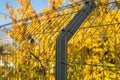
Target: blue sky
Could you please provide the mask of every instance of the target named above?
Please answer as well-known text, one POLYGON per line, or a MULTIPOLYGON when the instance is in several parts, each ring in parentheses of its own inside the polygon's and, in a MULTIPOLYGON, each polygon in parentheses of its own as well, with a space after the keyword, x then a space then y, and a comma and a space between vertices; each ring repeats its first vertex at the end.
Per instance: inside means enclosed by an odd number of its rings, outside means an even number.
MULTIPOLYGON (((36 11, 41 12, 42 12, 43 8, 48 6, 48 0, 31 0, 32 9, 33 7, 36 11)), ((6 1, 7 2, 15 8, 18 8, 19 6, 19 4, 15 1, 17 0, 0 0, 0 13, 3 13, 8 14, 8 12, 5 6, 6 1)), ((6 18, 4 21, 3 16, 4 15, 0 14, 0 25, 1 25, 11 22, 10 18, 8 17, 7 16, 7 20, 6 18)), ((1 31, 1 28, 0 30, 0 36, 5 36, 5 33, 1 31)))

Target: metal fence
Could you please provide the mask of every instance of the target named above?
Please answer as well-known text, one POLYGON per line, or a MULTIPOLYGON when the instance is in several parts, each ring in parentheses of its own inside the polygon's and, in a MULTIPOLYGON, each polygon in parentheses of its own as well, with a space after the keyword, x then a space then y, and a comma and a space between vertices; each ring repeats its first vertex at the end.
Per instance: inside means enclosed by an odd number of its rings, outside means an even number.
MULTIPOLYGON (((120 50, 120 45, 119 47, 120 41, 119 26, 120 20, 120 16, 119 18, 120 12, 119 8, 117 5, 118 2, 115 1, 111 2, 107 1, 102 3, 101 1, 96 0, 95 2, 97 6, 96 7, 85 20, 77 31, 70 40, 67 45, 67 47, 65 51, 67 50, 66 54, 62 53, 57 57, 63 57, 65 61, 57 60, 56 59, 56 48, 60 47, 62 45, 56 46, 56 39, 60 32, 64 31, 64 27, 69 24, 73 18, 78 12, 82 7, 86 5, 83 1, 79 2, 59 8, 59 9, 46 12, 36 15, 33 17, 26 19, 24 19, 15 23, 8 23, 7 25, 3 25, 0 27, 5 27, 10 26, 13 28, 12 31, 7 30, 8 35, 12 36, 12 41, 3 41, 5 42, 0 44, 0 78, 2 80, 55 80, 55 77, 59 80, 61 79, 74 80, 119 80, 120 78, 120 54, 119 56, 120 50), (64 77, 60 77, 61 73, 62 74, 66 75, 64 77), (60 62, 60 65, 55 65, 55 63, 59 64, 60 62), (60 69, 61 65, 65 66, 61 68, 60 69), (58 73, 54 74, 56 73, 58 69, 58 73), (58 74, 58 77, 56 77, 57 75, 58 74), (55 67, 57 66, 58 68, 55 67)), ((70 33, 72 31, 66 30, 70 33)), ((82 16, 85 14, 81 15, 82 16)))
POLYGON ((67 72, 68 74, 67 78, 69 78, 69 80, 118 80, 120 79, 119 66, 120 68, 119 61, 119 22, 119 18, 120 12, 117 6, 116 7, 116 2, 109 2, 111 3, 101 4, 97 5, 97 7, 86 20, 82 25, 78 31, 71 40, 68 45, 68 57, 67 61, 68 65, 67 72))

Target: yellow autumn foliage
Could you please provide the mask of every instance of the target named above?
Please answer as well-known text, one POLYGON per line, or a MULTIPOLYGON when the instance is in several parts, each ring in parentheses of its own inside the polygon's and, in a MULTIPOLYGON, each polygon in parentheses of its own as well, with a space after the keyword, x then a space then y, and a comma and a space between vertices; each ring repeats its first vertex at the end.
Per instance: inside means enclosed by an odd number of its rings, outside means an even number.
MULTIPOLYGON (((54 11, 54 9, 56 9, 64 4, 64 0, 49 0, 50 8, 44 8, 44 14, 41 14, 36 16, 37 12, 31 8, 29 0, 17 0, 20 5, 20 8, 15 10, 11 10, 11 8, 8 8, 8 2, 6 5, 10 14, 12 19, 15 18, 15 20, 19 20, 28 18, 32 16, 35 16, 34 18, 30 18, 29 20, 25 20, 15 24, 13 22, 12 27, 12 31, 7 31, 7 35, 8 33, 14 41, 15 40, 19 45, 19 49, 12 50, 12 54, 13 56, 14 62, 17 66, 16 67, 16 72, 11 76, 7 74, 8 77, 11 78, 15 75, 15 79, 17 79, 18 75, 21 80, 27 80, 40 79, 40 80, 44 77, 45 80, 49 79, 51 80, 55 80, 55 50, 56 38, 60 32, 71 20, 75 14, 68 14, 71 12, 77 11, 83 6, 78 6, 58 11, 54 11), (19 18, 15 17, 15 13, 16 14, 20 16, 19 18), (53 11, 49 10, 53 9, 53 11)), ((115 80, 118 76, 118 80, 120 79, 120 75, 119 68, 116 67, 120 65, 120 57, 119 53, 120 48, 119 44, 120 44, 119 24, 120 20, 120 11, 115 9, 115 8, 109 10, 107 9, 111 7, 109 6, 105 6, 99 5, 91 14, 86 20, 80 27, 80 28, 72 38, 69 42, 68 45, 67 51, 68 51, 67 77, 68 80, 82 80, 83 77, 84 79, 85 80, 92 80, 90 79, 100 80, 104 78, 106 80, 115 80), (116 72, 117 70, 118 74, 116 76, 116 72)), ((97 6, 99 4, 104 4, 110 2, 109 0, 101 0, 98 2, 96 2, 97 6)), ((79 0, 70 0, 70 3, 73 3, 79 0)))

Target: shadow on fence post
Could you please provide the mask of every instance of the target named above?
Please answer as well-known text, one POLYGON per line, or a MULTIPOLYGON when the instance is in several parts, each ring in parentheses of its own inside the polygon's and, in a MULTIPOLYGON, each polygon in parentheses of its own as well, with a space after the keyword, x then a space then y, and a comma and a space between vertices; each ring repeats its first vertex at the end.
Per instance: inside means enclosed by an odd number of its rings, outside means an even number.
POLYGON ((89 15, 96 6, 94 2, 94 0, 89 0, 84 2, 86 3, 84 7, 82 8, 81 9, 74 17, 67 26, 63 29, 59 35, 56 40, 56 77, 55 75, 56 79, 57 80, 67 80, 67 44, 70 39, 74 34, 80 26, 89 15))

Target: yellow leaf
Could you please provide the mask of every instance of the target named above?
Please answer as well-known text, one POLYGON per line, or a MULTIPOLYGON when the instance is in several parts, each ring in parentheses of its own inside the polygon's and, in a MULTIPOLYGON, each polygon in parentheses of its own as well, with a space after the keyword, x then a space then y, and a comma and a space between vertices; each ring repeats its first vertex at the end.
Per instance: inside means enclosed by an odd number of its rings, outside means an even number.
POLYGON ((70 3, 74 3, 74 0, 70 0, 70 3))
POLYGON ((9 4, 7 2, 5 5, 7 9, 9 8, 9 4))
POLYGON ((48 8, 44 8, 43 10, 44 12, 48 12, 50 10, 48 8))
POLYGON ((7 17, 8 16, 4 15, 3 18, 6 19, 7 17))
POLYGON ((63 0, 59 0, 57 1, 61 4, 63 4, 63 0))
POLYGON ((54 1, 52 7, 52 9, 57 9, 59 6, 59 4, 54 1))
POLYGON ((11 15, 13 14, 13 10, 11 8, 9 11, 10 16, 11 15))

